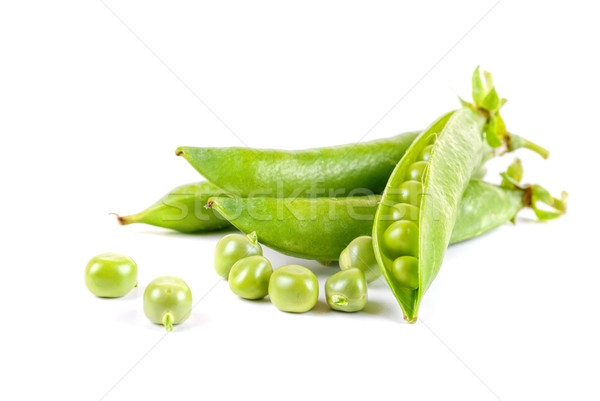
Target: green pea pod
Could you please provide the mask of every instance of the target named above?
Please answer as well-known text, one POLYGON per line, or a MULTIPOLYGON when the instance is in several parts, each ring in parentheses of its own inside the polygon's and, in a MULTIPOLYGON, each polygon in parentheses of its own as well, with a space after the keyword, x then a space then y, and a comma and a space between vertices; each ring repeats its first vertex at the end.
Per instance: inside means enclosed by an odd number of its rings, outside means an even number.
POLYGON ((397 163, 418 133, 411 132, 384 139, 373 140, 369 142, 295 151, 256 149, 236 147, 219 148, 181 147, 176 150, 176 154, 182 156, 199 172, 208 180, 224 190, 233 194, 244 197, 260 196, 285 197, 307 197, 340 196, 353 195, 352 191, 357 189, 372 193, 381 193, 389 176, 397 163))
POLYGON ((471 177, 481 165, 483 152, 486 146, 482 135, 486 124, 486 118, 480 113, 470 108, 463 108, 443 116, 417 138, 400 161, 391 176, 376 214, 373 229, 373 243, 376 256, 386 279, 404 312, 406 321, 416 322, 419 305, 423 295, 439 271, 446 249, 449 244, 461 200, 471 177), (391 222, 383 217, 393 205, 399 202, 405 202, 408 196, 413 205, 419 207, 420 213, 418 225, 405 219, 391 222), (427 167, 421 181, 407 181, 407 173, 413 164, 421 161, 420 155, 434 140, 434 145, 427 167), (414 269, 414 271, 396 274, 399 263, 403 269, 414 269), (413 183, 408 194, 402 192, 408 183, 413 183), (409 264, 404 263, 405 257, 418 258, 409 264), (400 277, 411 277, 410 283, 401 281, 400 277), (417 289, 412 283, 417 283, 417 289))
MULTIPOLYGON (((248 198, 228 198, 214 197, 209 200, 208 205, 228 220, 241 231, 247 234, 255 232, 261 243, 285 254, 302 258, 329 261, 338 260, 340 254, 351 241, 360 236, 371 235, 375 213, 381 199, 380 195, 342 198, 272 198, 268 197, 248 198)), ((531 206, 530 187, 503 187, 472 179, 462 198, 450 242, 455 243, 480 235, 513 219, 522 208, 531 206)))
POLYGON ((405 319, 413 324, 416 320, 421 299, 438 273, 458 215, 461 200, 470 180, 489 156, 488 148, 502 149, 507 146, 509 151, 517 145, 528 148, 547 158, 548 153, 545 149, 509 133, 499 113, 506 100, 499 97, 493 84, 491 74, 485 73, 485 83, 481 78, 478 66, 473 75, 473 104, 461 100, 463 108, 449 113, 436 120, 430 127, 417 137, 398 164, 391 175, 376 214, 373 229, 373 246, 377 260, 388 283, 403 310, 405 319), (383 216, 389 216, 398 203, 408 203, 419 210, 418 221, 401 217, 391 221, 383 216), (423 173, 415 177, 414 171, 417 167, 423 173))
POLYGON ((210 197, 227 195, 225 191, 208 182, 198 182, 177 187, 151 206, 139 213, 126 216, 116 215, 119 223, 125 225, 136 223, 143 223, 187 233, 194 233, 217 230, 231 226, 228 222, 211 210, 204 208, 210 197))

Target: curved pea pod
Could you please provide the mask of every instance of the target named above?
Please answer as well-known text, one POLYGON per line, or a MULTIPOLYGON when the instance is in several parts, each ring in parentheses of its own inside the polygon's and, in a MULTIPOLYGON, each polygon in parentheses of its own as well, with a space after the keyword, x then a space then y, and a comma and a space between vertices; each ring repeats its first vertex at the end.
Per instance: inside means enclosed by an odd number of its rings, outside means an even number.
POLYGON ((210 198, 207 206, 215 210, 241 231, 245 233, 256 232, 259 242, 282 253, 301 258, 332 261, 337 260, 341 251, 356 237, 370 232, 379 196, 359 196, 343 198, 278 198, 266 197, 244 198, 226 198, 218 197, 210 198))
POLYGON ((391 176, 376 214, 373 229, 373 243, 376 257, 388 283, 404 312, 405 319, 410 322, 416 322, 419 305, 423 295, 439 271, 446 249, 449 244, 463 194, 473 173, 480 167, 486 145, 482 136, 486 121, 485 116, 470 108, 463 108, 443 116, 417 138, 400 161, 391 176), (404 219, 394 221, 386 217, 393 205, 410 195, 413 205, 418 207, 420 211, 418 225, 404 219), (428 164, 420 181, 407 181, 407 175, 412 165, 423 160, 428 164), (402 192, 408 182, 415 182, 408 195, 402 192), (423 152, 429 145, 433 147, 426 161, 423 157, 423 152), (400 276, 413 278, 409 284, 400 280, 400 276), (396 274, 400 267, 412 270, 396 274), (404 257, 416 258, 407 264, 404 257))
MULTIPOLYGON (((397 163, 418 133, 410 132, 389 138, 360 143, 295 151, 244 148, 238 147, 213 148, 193 147, 181 147, 176 150, 176 154, 183 157, 209 181, 226 191, 242 197, 264 196, 281 197, 319 197, 352 195, 355 189, 377 193, 382 193, 389 176, 397 163)), ((363 192, 355 195, 367 195, 363 192)))
POLYGON ((125 216, 116 215, 119 223, 125 225, 136 223, 142 223, 170 229, 185 233, 194 233, 218 230, 232 226, 227 221, 211 210, 204 208, 210 197, 227 195, 225 191, 208 182, 198 182, 177 187, 148 208, 136 214, 125 216))
MULTIPOLYGON (((247 234, 255 232, 261 243, 285 254, 302 258, 320 260, 338 260, 341 253, 356 237, 371 235, 373 226, 373 221, 381 196, 368 197, 326 198, 309 198, 293 199, 264 197, 256 198, 210 198, 208 205, 226 218, 241 231, 247 234)), ((523 207, 532 206, 531 187, 502 187, 473 179, 469 184, 461 200, 456 223, 449 242, 454 243, 477 236, 510 221, 523 207)), ((403 217, 408 217, 405 211, 403 217)))

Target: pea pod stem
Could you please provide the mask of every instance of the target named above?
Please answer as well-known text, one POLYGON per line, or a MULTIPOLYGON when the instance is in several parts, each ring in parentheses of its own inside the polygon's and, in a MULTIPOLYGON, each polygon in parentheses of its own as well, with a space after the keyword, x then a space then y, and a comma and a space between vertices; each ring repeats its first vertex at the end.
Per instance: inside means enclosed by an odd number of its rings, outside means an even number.
POLYGON ((539 185, 523 185, 511 175, 507 172, 501 174, 504 186, 518 189, 524 192, 524 205, 531 208, 534 212, 539 220, 549 220, 557 218, 566 213, 568 192, 563 191, 560 199, 551 196, 547 190, 539 185), (544 210, 539 207, 539 203, 545 204, 552 210, 544 210))
POLYGON ((507 139, 507 151, 511 152, 517 149, 522 148, 528 149, 538 154, 545 159, 549 158, 549 151, 541 146, 534 143, 520 136, 514 134, 510 134, 507 139))

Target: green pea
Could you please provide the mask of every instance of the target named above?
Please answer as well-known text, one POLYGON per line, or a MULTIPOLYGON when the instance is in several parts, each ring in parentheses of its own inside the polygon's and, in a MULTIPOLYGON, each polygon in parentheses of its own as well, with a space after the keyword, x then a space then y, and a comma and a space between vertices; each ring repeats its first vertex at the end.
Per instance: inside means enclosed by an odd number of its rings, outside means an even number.
POLYGON ((214 264, 216 272, 222 277, 227 279, 232 266, 239 260, 249 256, 262 255, 262 248, 258 243, 256 233, 252 232, 246 236, 239 234, 229 234, 219 240, 216 247, 214 258, 214 264))
POLYGON ((268 291, 271 302, 279 309, 286 312, 302 313, 311 310, 316 304, 318 297, 318 282, 316 277, 313 272, 303 266, 295 265, 286 265, 275 270, 271 276, 269 283, 268 291))
POLYGON ((164 325, 167 331, 172 331, 173 325, 181 323, 187 319, 190 315, 192 310, 192 294, 187 284, 181 279, 177 277, 167 276, 163 276, 157 278, 150 282, 145 290, 143 302, 144 306, 144 312, 148 319, 155 323, 164 325))
POLYGON ((424 162, 430 161, 433 150, 434 145, 429 145, 424 148, 423 149, 419 156, 419 160, 422 161, 426 161, 424 162))
POLYGON ((97 255, 90 260, 86 267, 85 274, 85 282, 88 289, 94 294, 99 297, 114 298, 123 296, 130 292, 137 284, 137 264, 129 257, 123 254, 110 252, 97 255))
POLYGON ((367 303, 367 283, 364 275, 362 271, 356 268, 352 268, 347 270, 343 270, 331 276, 326 282, 325 287, 327 303, 332 309, 347 312, 355 312, 364 309, 367 303))
POLYGON ((272 264, 265 257, 256 255, 257 256, 251 256, 241 259, 234 264, 229 274, 229 281, 230 289, 237 295, 246 299, 261 299, 268 295, 269 280, 273 272, 272 264))
POLYGON ((413 222, 419 226, 419 219, 420 209, 412 205, 405 203, 399 203, 394 205, 390 208, 391 212, 391 220, 395 221, 404 220, 408 220, 413 222))
POLYGON ((374 254, 372 240, 370 236, 361 236, 354 239, 341 253, 339 259, 339 265, 342 270, 346 270, 356 268, 360 270, 365 276, 367 282, 369 283, 375 280, 381 276, 381 271, 374 254))
POLYGON ((400 256, 418 256, 418 245, 419 233, 418 226, 412 222, 405 220, 393 222, 386 230, 383 236, 383 250, 390 258, 394 259, 400 256))
POLYGON ((426 168, 427 168, 428 164, 427 162, 423 161, 419 161, 414 163, 409 167, 406 175, 406 179, 421 182, 426 168))
POLYGON ((420 206, 423 190, 422 185, 419 181, 404 181, 399 187, 399 199, 401 203, 407 203, 412 205, 418 207, 420 206))
POLYGON ((415 289, 419 287, 418 266, 418 258, 411 256, 401 256, 394 260, 391 270, 393 276, 400 285, 411 289, 415 289))

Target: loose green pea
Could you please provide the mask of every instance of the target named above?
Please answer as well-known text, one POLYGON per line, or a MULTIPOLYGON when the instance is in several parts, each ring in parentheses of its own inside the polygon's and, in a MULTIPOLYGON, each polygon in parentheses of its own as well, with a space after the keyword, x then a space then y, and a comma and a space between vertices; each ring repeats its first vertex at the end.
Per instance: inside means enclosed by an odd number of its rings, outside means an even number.
POLYGON ((229 274, 229 281, 230 289, 237 295, 246 299, 261 299, 268 295, 269 280, 273 272, 272 264, 265 257, 256 255, 241 259, 234 264, 229 274))
POLYGON ((420 152, 419 159, 421 161, 426 161, 424 162, 430 161, 433 150, 434 145, 433 144, 425 147, 421 153, 420 152))
POLYGON ((123 296, 130 292, 137 284, 137 265, 131 258, 125 255, 118 253, 109 252, 100 254, 92 258, 86 266, 85 275, 85 282, 88 289, 94 294, 99 297, 114 298, 123 296))
POLYGON ((423 161, 419 161, 414 163, 409 167, 406 175, 406 179, 421 182, 426 168, 427 168, 428 164, 427 162, 423 161))
POLYGON ((392 221, 407 220, 414 222, 418 227, 419 223, 419 219, 420 209, 412 205, 405 203, 399 203, 394 205, 390 208, 391 212, 391 217, 392 221))
POLYGON ((262 255, 262 249, 260 245, 257 241, 257 237, 255 231, 246 236, 239 234, 229 234, 219 240, 216 247, 214 258, 214 264, 216 272, 223 278, 227 279, 232 266, 239 260, 249 256, 262 255))
POLYGON ((380 277, 382 273, 375 257, 371 236, 360 236, 353 240, 341 253, 339 259, 339 265, 342 270, 346 270, 356 268, 360 270, 365 276, 367 282, 369 283, 380 277))
POLYGON ((149 283, 144 293, 144 312, 148 319, 155 323, 164 325, 167 331, 172 331, 173 325, 181 323, 187 319, 190 315, 192 310, 192 294, 190 289, 186 283, 181 279, 177 277, 167 276, 163 276, 155 279, 149 283))
POLYGON ((392 267, 392 271, 393 277, 397 280, 399 284, 403 286, 411 289, 415 289, 419 287, 418 266, 418 258, 411 256, 401 256, 394 260, 392 267))
POLYGON ((421 201, 423 190, 421 182, 410 180, 402 183, 399 187, 399 199, 401 203, 407 203, 417 207, 419 207, 421 201))
POLYGON ((286 312, 302 313, 311 310, 316 304, 318 297, 318 282, 316 277, 313 272, 303 266, 295 265, 287 265, 279 268, 274 271, 270 278, 268 291, 271 302, 279 309, 286 312))
POLYGON ((386 230, 383 236, 383 250, 392 260, 400 256, 418 256, 418 234, 419 234, 417 225, 412 222, 405 220, 393 222, 386 230))
POLYGON ((326 282, 325 287, 327 303, 332 309, 347 312, 355 312, 364 309, 367 303, 367 284, 364 273, 355 267, 347 270, 343 270, 331 276, 326 282))

